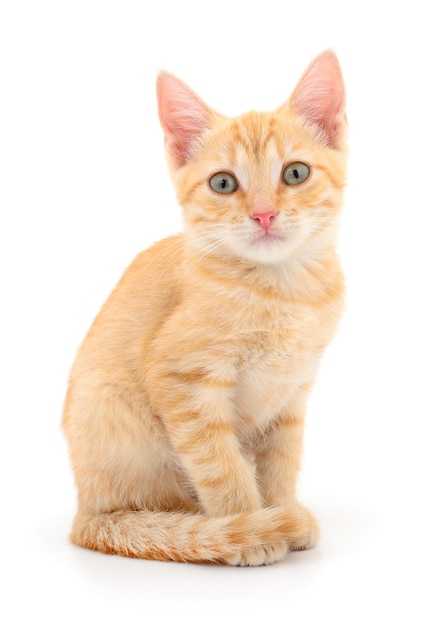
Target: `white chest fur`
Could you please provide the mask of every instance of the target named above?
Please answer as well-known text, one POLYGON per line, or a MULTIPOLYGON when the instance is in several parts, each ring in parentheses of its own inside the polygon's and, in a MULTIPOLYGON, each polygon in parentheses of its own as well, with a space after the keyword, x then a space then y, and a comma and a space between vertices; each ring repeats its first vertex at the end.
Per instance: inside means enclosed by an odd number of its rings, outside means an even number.
POLYGON ((241 370, 237 382, 235 400, 235 410, 237 418, 250 428, 263 428, 286 408, 294 396, 299 387, 314 380, 319 358, 318 354, 305 350, 299 350, 297 346, 291 346, 287 341, 287 345, 276 347, 263 347, 253 350, 246 363, 241 370))

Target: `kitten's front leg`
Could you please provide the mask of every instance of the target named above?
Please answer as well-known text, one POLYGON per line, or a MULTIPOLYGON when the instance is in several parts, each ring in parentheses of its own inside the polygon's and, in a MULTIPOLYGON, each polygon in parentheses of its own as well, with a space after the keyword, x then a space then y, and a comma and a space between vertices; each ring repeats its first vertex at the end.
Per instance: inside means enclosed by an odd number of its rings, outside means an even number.
POLYGON ((289 407, 281 414, 260 439, 256 448, 256 456, 258 479, 266 506, 294 505, 298 511, 298 517, 302 520, 303 530, 295 540, 289 546, 291 550, 301 550, 309 548, 316 544, 319 538, 319 527, 313 515, 297 501, 296 490, 297 479, 301 464, 303 443, 304 421, 307 399, 311 388, 308 384, 299 389, 289 407))
POLYGON ((263 505, 253 470, 245 458, 241 453, 239 443, 234 432, 232 405, 229 397, 233 381, 208 376, 200 371, 195 370, 191 372, 162 372, 151 387, 153 409, 160 415, 172 444, 196 491, 203 509, 208 516, 221 517, 260 509, 263 505))
MULTIPOLYGON (((193 373, 178 374, 174 373, 155 379, 153 405, 165 424, 168 435, 198 495, 201 504, 207 516, 220 517, 262 509, 263 504, 253 468, 242 454, 234 429, 231 395, 231 384, 224 380, 210 378, 194 371, 193 373)), ((288 551, 287 541, 268 543, 244 550, 227 560, 230 565, 253 566, 272 563, 283 557, 288 551)))

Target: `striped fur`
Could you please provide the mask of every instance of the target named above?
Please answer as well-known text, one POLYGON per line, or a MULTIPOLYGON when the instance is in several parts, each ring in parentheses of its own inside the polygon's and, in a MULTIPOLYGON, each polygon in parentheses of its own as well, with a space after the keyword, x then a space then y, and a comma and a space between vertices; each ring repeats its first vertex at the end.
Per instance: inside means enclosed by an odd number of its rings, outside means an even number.
POLYGON ((184 215, 186 232, 157 243, 135 259, 101 310, 80 349, 71 373, 63 420, 78 492, 78 510, 71 537, 76 544, 103 552, 148 559, 257 565, 277 561, 290 549, 304 549, 316 543, 319 529, 312 515, 296 501, 295 483, 300 467, 306 403, 322 353, 335 333, 342 306, 343 280, 334 246, 345 178, 345 134, 344 91, 339 66, 332 51, 320 55, 305 72, 288 102, 274 113, 250 113, 231 120, 216 113, 177 78, 164 72, 158 78, 159 113, 165 136, 171 174, 184 215), (281 178, 285 165, 299 161, 309 165, 310 177, 298 186, 286 185, 281 178), (217 172, 231 173, 239 184, 234 194, 219 194, 209 187, 208 180, 217 172), (254 216, 269 211, 275 216, 266 231, 254 216))

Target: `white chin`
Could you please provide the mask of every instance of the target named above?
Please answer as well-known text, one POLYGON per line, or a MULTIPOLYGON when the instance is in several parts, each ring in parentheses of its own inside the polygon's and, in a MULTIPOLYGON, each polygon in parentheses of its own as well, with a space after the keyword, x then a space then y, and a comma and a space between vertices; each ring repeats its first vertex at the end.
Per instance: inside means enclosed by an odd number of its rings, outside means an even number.
POLYGON ((291 241, 287 240, 278 240, 274 241, 259 241, 245 245, 241 245, 236 251, 239 255, 252 261, 264 264, 276 264, 284 261, 293 254, 294 248, 291 241))

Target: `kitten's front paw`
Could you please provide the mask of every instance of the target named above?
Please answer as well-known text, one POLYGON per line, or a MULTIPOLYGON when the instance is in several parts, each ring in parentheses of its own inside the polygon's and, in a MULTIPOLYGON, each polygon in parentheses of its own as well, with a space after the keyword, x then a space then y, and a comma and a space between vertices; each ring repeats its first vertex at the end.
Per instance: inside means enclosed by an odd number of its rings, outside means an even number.
POLYGON ((308 549, 316 545, 320 536, 319 524, 311 512, 305 507, 297 503, 295 510, 298 511, 298 518, 299 524, 298 531, 289 543, 289 550, 294 551, 300 551, 308 549))
POLYGON ((276 543, 270 543, 248 549, 228 559, 227 562, 229 565, 240 566, 258 566, 271 564, 281 559, 288 552, 289 548, 286 542, 278 542, 276 543))

